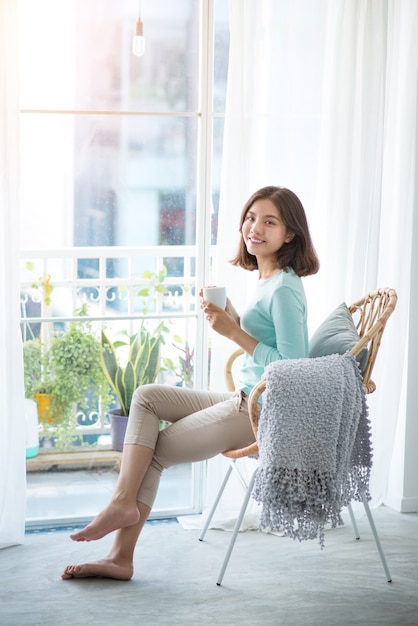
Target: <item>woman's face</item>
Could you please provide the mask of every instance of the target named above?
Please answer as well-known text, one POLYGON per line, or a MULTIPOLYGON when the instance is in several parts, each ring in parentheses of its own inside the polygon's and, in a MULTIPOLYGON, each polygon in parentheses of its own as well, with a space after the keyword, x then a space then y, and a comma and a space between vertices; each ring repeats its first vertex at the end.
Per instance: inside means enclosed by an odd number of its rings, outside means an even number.
POLYGON ((261 199, 255 201, 246 214, 242 227, 242 234, 248 253, 255 256, 259 259, 263 258, 275 261, 277 251, 281 248, 283 244, 288 242, 294 237, 293 233, 288 232, 278 210, 272 201, 268 199, 261 199))

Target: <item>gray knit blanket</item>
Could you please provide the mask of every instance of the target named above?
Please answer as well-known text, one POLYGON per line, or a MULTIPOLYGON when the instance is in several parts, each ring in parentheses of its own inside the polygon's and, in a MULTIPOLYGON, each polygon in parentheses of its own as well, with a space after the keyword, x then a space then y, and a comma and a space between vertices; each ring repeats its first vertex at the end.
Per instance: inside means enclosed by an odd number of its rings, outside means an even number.
POLYGON ((290 537, 301 540, 318 538, 320 545, 324 548, 324 528, 326 524, 342 525, 341 509, 353 500, 370 499, 369 484, 372 457, 370 427, 365 394, 357 361, 348 353, 323 357, 278 361, 271 364, 265 370, 266 387, 260 416, 258 436, 259 448, 259 465, 252 495, 262 507, 260 525, 262 529, 281 532, 290 537))

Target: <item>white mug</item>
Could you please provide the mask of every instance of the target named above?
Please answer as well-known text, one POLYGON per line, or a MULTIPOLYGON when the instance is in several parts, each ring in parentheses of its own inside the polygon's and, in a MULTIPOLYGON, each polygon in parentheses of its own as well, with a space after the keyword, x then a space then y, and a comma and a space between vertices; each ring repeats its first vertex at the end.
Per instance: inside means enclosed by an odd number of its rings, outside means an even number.
POLYGON ((203 299, 214 304, 215 305, 225 310, 227 298, 226 293, 226 288, 224 287, 209 286, 203 288, 203 299))

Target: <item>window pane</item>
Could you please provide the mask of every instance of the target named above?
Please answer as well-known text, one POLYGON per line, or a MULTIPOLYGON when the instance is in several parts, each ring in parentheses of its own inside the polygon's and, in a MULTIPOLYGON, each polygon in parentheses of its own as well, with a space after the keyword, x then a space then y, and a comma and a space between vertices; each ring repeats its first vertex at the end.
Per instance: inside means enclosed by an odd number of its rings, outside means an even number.
POLYGON ((228 0, 215 0, 215 30, 214 53, 214 109, 215 113, 224 113, 226 101, 226 89, 228 69, 229 51, 229 25, 228 4, 228 0))
POLYGON ((212 178, 213 182, 212 187, 212 202, 211 225, 211 243, 215 246, 217 242, 218 224, 218 215, 219 203, 222 155, 222 145, 224 126, 224 121, 223 117, 214 120, 213 129, 213 146, 212 169, 212 178))
POLYGON ((135 0, 120 2, 113 0, 22 0, 19 3, 21 14, 21 108, 97 110, 154 111, 196 111, 198 100, 198 81, 200 0, 151 0, 142 2, 142 17, 145 40, 145 54, 139 58, 132 54, 132 40, 138 15, 139 3, 135 0))
POLYGON ((45 115, 28 114, 22 116, 21 134, 22 174, 22 248, 32 247, 35 237, 38 248, 77 245, 96 245, 193 245, 195 241, 196 210, 197 120, 193 118, 146 116, 142 117, 98 115, 45 115))

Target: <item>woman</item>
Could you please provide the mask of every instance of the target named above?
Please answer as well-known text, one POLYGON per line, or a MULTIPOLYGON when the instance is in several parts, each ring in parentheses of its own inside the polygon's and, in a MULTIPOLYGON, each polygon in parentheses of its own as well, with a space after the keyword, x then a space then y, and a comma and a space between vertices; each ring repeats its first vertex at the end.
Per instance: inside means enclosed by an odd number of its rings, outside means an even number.
POLYGON ((99 561, 66 567, 62 575, 63 579, 99 576, 127 580, 133 576, 133 557, 136 543, 154 502, 162 470, 177 464, 206 460, 228 449, 244 447, 255 441, 248 417, 247 398, 253 387, 260 379, 266 366, 275 360, 306 357, 308 353, 307 308, 301 277, 317 273, 319 264, 311 239, 303 206, 295 194, 288 189, 268 186, 254 193, 243 208, 240 224, 241 239, 238 252, 231 263, 251 271, 258 270, 259 280, 252 302, 240 319, 229 300, 224 310, 202 299, 201 307, 212 329, 236 343, 246 353, 239 380, 239 391, 234 393, 202 391, 165 385, 146 385, 137 389, 133 398, 125 440, 119 477, 110 503, 88 526, 70 536, 75 542, 96 540, 116 530, 114 542, 108 556, 99 561), (173 423, 166 430, 159 431, 160 419, 173 423))

